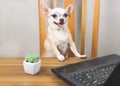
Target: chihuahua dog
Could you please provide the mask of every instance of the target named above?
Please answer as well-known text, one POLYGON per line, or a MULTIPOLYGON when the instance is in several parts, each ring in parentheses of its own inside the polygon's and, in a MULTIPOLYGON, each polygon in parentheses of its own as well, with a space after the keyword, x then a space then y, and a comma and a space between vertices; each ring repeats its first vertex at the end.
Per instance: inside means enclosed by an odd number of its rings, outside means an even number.
POLYGON ((78 52, 74 42, 73 42, 70 31, 69 30, 67 23, 68 23, 68 18, 69 20, 70 14, 71 14, 73 9, 73 5, 70 5, 65 8, 66 9, 60 8, 56 8, 52 9, 44 5, 42 5, 42 9, 44 13, 47 17, 48 19, 48 23, 49 25, 47 31, 47 35, 44 43, 45 51, 43 56, 46 57, 57 57, 58 60, 63 61, 64 61, 67 54, 67 53, 69 46, 72 52, 73 52, 75 56, 80 58, 81 57, 86 57, 86 55, 80 55, 78 52))

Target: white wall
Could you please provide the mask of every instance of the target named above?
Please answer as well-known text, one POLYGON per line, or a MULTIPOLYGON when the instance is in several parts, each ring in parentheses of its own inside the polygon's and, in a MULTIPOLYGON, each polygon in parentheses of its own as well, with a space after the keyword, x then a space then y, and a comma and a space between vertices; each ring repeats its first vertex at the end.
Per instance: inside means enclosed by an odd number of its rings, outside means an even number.
MULTIPOLYGON (((39 54, 39 30, 38 5, 37 0, 0 0, 0 57, 22 57, 30 53, 35 53, 39 54)), ((100 14, 100 19, 99 32, 100 30, 99 37, 99 47, 98 51, 99 56, 101 56, 114 53, 119 54, 120 54, 120 48, 119 50, 120 44, 119 37, 120 29, 119 31, 120 26, 119 21, 120 23, 120 9, 119 11, 120 5, 119 6, 120 0, 99 0, 101 1, 100 14)), ((86 24, 87 22, 86 29, 86 46, 85 48, 87 56, 90 56, 91 52, 91 43, 93 24, 93 16, 94 0, 87 0, 87 15, 86 24)), ((79 13, 80 14, 76 14, 75 18, 78 19, 79 19, 79 21, 75 21, 75 28, 77 28, 76 33, 80 31, 81 13, 81 9, 80 6, 81 0, 76 0, 76 6, 75 13, 79 13)), ((75 35, 76 38, 80 40, 80 36, 75 35)), ((77 45, 81 42, 77 41, 77 45)), ((59 4, 58 2, 58 6, 61 6, 59 4)), ((45 0, 43 1, 47 1, 49 0, 45 0)), ((47 2, 50 3, 50 2, 51 1, 47 2)))
POLYGON ((101 4, 100 17, 100 23, 99 30, 100 28, 99 40, 100 38, 99 43, 99 56, 110 54, 115 53, 120 55, 120 0, 101 0, 101 4))
POLYGON ((37 0, 0 0, 0 57, 21 57, 25 56, 30 53, 35 53, 39 55, 39 33, 38 12, 38 6, 37 0))

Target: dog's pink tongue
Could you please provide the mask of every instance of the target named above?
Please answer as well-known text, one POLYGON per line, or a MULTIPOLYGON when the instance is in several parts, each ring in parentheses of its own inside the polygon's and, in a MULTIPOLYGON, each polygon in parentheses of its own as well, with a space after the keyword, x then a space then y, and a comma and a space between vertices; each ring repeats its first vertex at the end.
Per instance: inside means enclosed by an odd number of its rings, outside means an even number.
POLYGON ((63 28, 64 24, 58 24, 59 29, 60 28, 63 28))

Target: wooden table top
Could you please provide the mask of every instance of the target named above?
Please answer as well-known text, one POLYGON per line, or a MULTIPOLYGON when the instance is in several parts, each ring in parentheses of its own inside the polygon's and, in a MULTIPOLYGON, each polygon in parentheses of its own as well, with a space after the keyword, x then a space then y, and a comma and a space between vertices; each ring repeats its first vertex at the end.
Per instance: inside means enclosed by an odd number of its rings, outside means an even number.
POLYGON ((54 67, 60 66, 72 63, 83 61, 91 59, 92 58, 82 59, 73 57, 69 57, 71 58, 68 58, 63 62, 58 61, 56 58, 41 58, 42 65, 41 66, 40 72, 36 75, 30 75, 25 73, 23 69, 23 58, 0 58, 0 86, 70 86, 62 80, 57 77, 52 73, 50 69, 54 67))

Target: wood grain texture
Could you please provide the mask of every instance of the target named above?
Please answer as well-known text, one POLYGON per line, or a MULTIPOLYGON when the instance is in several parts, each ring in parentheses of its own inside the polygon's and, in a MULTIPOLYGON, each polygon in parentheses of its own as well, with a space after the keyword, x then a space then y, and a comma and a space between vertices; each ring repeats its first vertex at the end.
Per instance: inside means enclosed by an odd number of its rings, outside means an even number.
POLYGON ((40 33, 39 31, 40 35, 40 38, 39 36, 40 40, 40 54, 41 56, 43 52, 44 54, 44 43, 46 36, 46 18, 42 11, 41 5, 45 3, 42 3, 42 0, 38 0, 38 4, 39 12, 39 22, 40 28, 39 29, 40 33))
POLYGON ((40 72, 36 75, 30 75, 25 73, 23 69, 23 65, 22 63, 24 59, 22 58, 0 58, 0 85, 3 86, 70 86, 62 80, 57 77, 52 73, 50 69, 54 67, 60 66, 68 64, 77 62, 82 61, 89 60, 92 58, 84 59, 75 58, 71 57, 73 58, 67 58, 66 61, 62 62, 60 62, 55 58, 41 58, 41 67, 40 72))
POLYGON ((80 39, 81 43, 81 54, 85 54, 85 37, 86 33, 85 35, 86 29, 86 0, 82 0, 82 18, 81 31, 81 41, 80 39))
POLYGON ((93 30, 92 43, 92 49, 91 52, 92 50, 91 55, 93 58, 97 57, 98 51, 98 40, 99 26, 99 19, 100 5, 100 0, 95 0, 94 14, 94 19, 93 23, 94 21, 93 26, 93 30))
POLYGON ((52 8, 55 8, 57 5, 57 1, 56 0, 52 0, 52 8))

